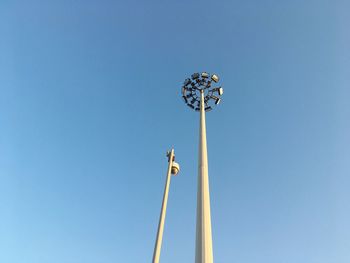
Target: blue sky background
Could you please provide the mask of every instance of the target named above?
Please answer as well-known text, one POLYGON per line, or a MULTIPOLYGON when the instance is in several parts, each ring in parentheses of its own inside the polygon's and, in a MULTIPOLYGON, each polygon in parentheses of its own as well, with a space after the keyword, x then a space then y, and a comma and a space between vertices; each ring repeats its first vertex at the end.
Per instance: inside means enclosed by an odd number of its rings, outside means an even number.
POLYGON ((199 115, 184 105, 180 96, 180 88, 184 79, 195 71, 206 71, 219 74, 225 92, 221 105, 207 115, 207 130, 212 211, 214 262, 267 263, 350 263, 350 33, 350 1, 271 1, 61 1, 2 1, 0 5, 0 263, 68 263, 151 262, 167 166, 165 152, 173 146, 182 169, 180 175, 172 180, 161 258, 162 263, 194 262, 197 159, 199 115))

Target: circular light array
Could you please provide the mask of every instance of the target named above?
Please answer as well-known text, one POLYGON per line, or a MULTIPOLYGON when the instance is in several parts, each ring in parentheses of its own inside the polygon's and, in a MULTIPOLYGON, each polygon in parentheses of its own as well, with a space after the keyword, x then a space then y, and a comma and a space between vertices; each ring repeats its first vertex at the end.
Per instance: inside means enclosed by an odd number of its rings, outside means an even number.
POLYGON ((184 82, 182 89, 182 97, 185 103, 191 108, 197 111, 201 110, 200 109, 200 97, 201 92, 204 92, 204 97, 205 111, 209 111, 212 110, 212 106, 220 103, 223 92, 223 88, 219 86, 220 87, 212 87, 213 84, 218 83, 219 78, 216 74, 211 75, 205 71, 201 73, 196 73, 192 74, 191 78, 187 78, 184 82))

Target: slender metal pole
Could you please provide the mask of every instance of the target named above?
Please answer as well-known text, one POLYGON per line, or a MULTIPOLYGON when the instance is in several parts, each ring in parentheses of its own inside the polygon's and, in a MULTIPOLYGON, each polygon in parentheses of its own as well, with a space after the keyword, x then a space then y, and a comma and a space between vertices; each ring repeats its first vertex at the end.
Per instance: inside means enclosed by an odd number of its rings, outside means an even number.
POLYGON ((200 118, 199 150, 198 167, 198 177, 197 200, 197 210, 196 233, 196 248, 195 263, 213 263, 212 239, 211 224, 210 201, 209 189, 208 166, 207 149, 206 132, 205 111, 204 96, 204 92, 205 91, 201 90, 200 118))
POLYGON ((158 263, 159 261, 162 242, 164 226, 164 224, 166 213, 167 203, 169 190, 171 175, 171 169, 173 164, 174 154, 174 150, 173 148, 168 156, 168 163, 169 161, 168 167, 166 181, 163 197, 162 207, 161 210, 158 228, 156 241, 154 251, 152 263, 158 263))

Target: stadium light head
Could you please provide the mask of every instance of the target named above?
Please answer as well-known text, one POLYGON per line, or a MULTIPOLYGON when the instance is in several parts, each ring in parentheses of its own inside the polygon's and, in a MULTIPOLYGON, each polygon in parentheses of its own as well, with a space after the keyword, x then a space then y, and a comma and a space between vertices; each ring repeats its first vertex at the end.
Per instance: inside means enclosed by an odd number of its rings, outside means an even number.
POLYGON ((188 103, 186 104, 193 109, 194 109, 194 106, 192 104, 188 103))
POLYGON ((220 99, 214 95, 210 95, 210 98, 214 100, 220 99))
POLYGON ((182 89, 182 94, 184 97, 187 89, 186 88, 186 87, 183 86, 182 89))
POLYGON ((183 99, 188 106, 197 111, 201 111, 201 98, 203 98, 204 110, 207 111, 211 111, 214 105, 218 105, 221 101, 221 96, 223 93, 223 89, 221 86, 217 87, 212 87, 212 84, 219 82, 219 77, 215 74, 210 74, 204 71, 200 73, 193 73, 190 78, 185 79, 184 84, 182 87, 182 95, 183 99))
POLYGON ((201 74, 202 78, 206 78, 205 79, 209 77, 209 74, 206 72, 204 72, 201 74))
POLYGON ((191 81, 188 77, 184 82, 185 87, 186 86, 190 84, 191 82, 191 81))
POLYGON ((219 81, 219 77, 215 74, 214 73, 211 77, 211 78, 214 82, 218 82, 219 81))
POLYGON ((216 105, 219 104, 221 99, 220 98, 213 95, 211 95, 210 98, 214 100, 216 105))
POLYGON ((198 74, 200 73, 193 73, 195 74, 191 74, 193 75, 191 76, 193 80, 194 80, 198 79, 200 75, 198 74))
POLYGON ((219 87, 218 89, 218 93, 220 96, 223 95, 223 91, 224 92, 222 87, 219 87))

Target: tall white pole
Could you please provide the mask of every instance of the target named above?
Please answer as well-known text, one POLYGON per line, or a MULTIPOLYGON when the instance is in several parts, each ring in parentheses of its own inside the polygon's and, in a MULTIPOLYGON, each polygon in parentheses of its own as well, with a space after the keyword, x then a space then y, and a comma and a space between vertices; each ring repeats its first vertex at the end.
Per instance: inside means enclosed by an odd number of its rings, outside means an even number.
POLYGON ((161 212, 158 227, 157 236, 154 251, 152 263, 158 263, 159 261, 162 242, 164 226, 164 224, 166 213, 167 203, 169 190, 171 175, 171 170, 173 165, 174 153, 174 149, 172 149, 168 157, 169 159, 168 164, 169 162, 168 167, 166 181, 163 197, 161 212))
POLYGON ((197 206, 196 234, 196 248, 195 263, 213 263, 212 240, 211 222, 210 201, 209 189, 208 166, 207 153, 206 130, 205 113, 204 94, 204 90, 201 90, 200 117, 199 149, 198 170, 197 206))

